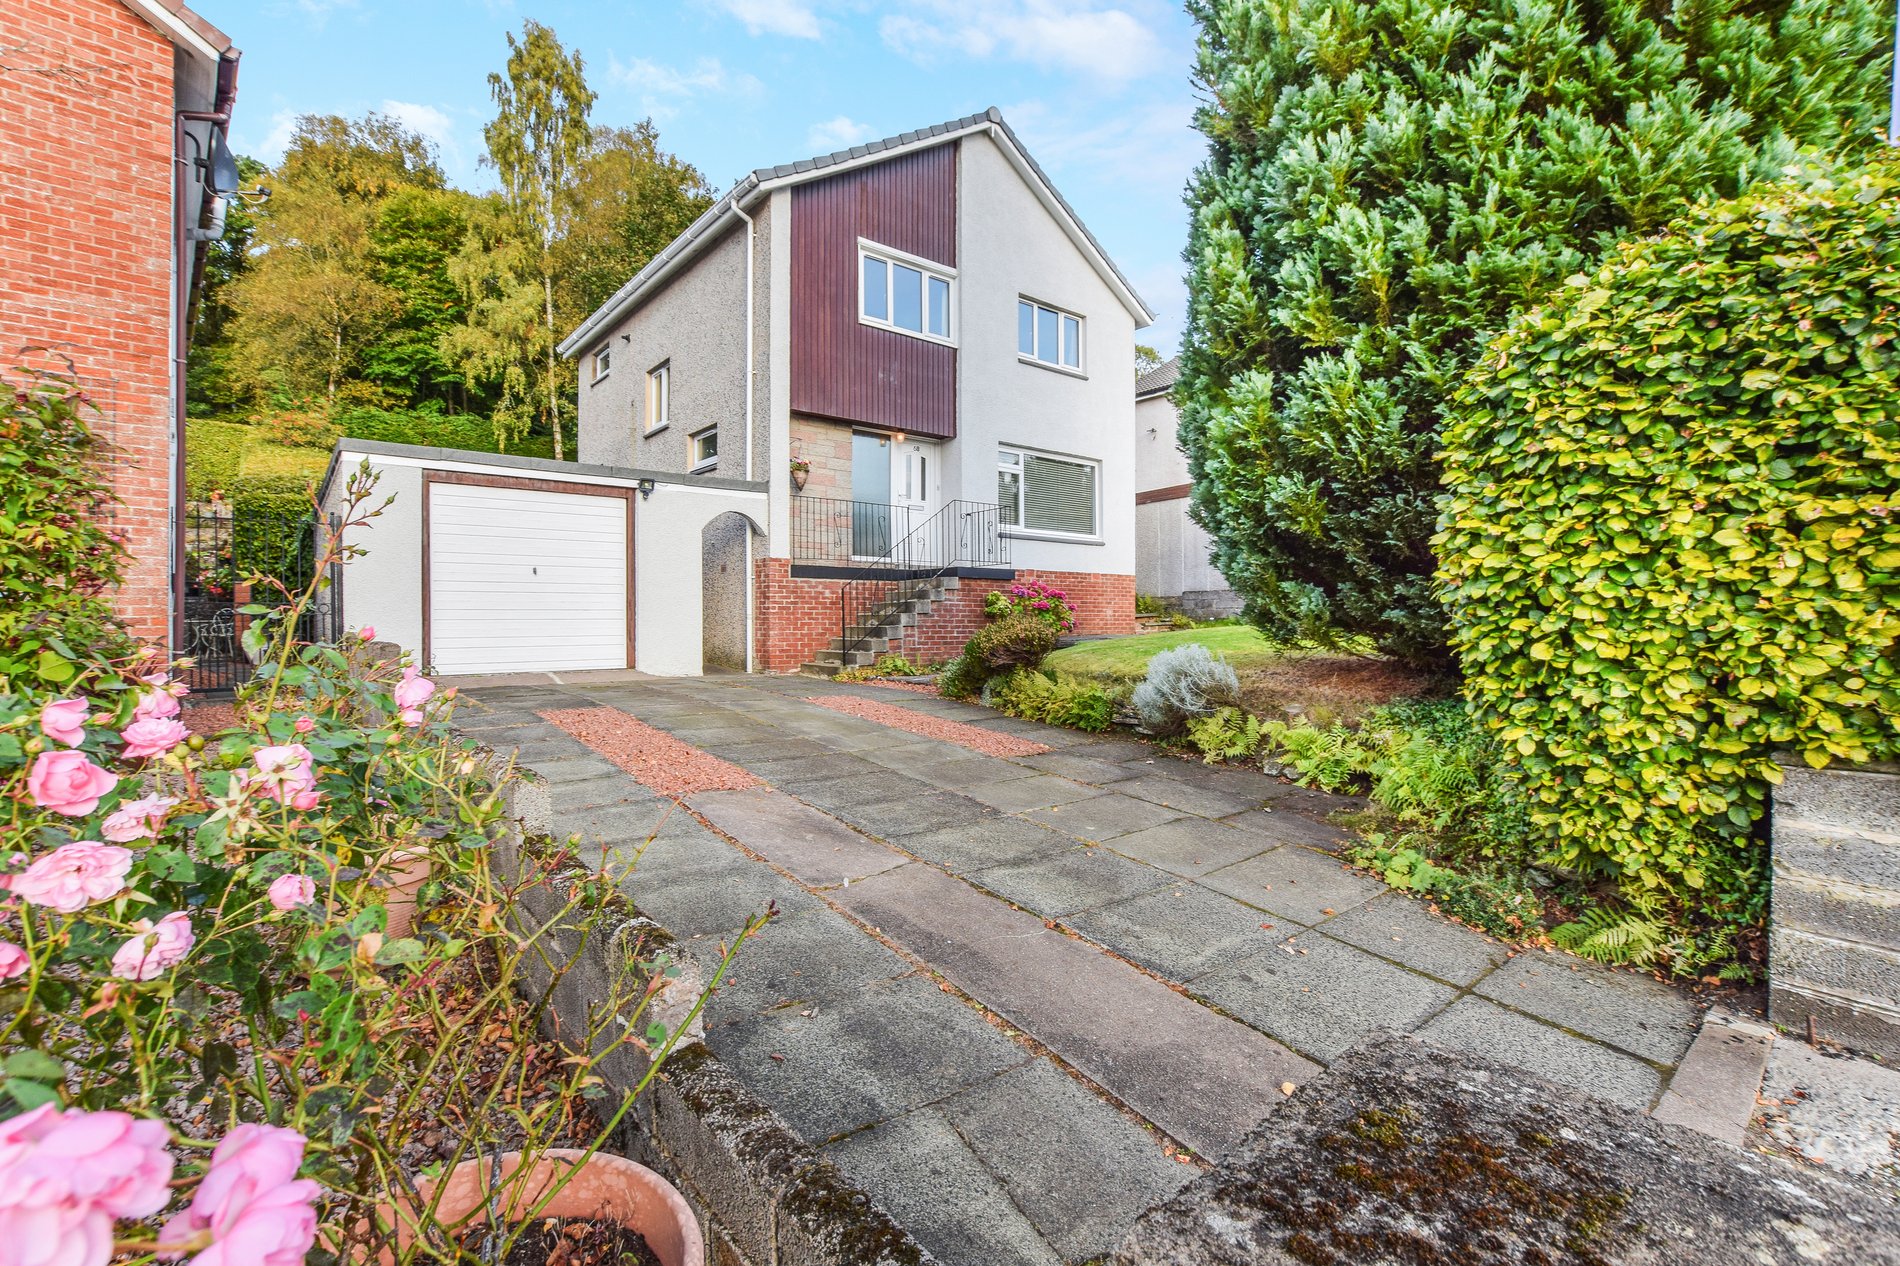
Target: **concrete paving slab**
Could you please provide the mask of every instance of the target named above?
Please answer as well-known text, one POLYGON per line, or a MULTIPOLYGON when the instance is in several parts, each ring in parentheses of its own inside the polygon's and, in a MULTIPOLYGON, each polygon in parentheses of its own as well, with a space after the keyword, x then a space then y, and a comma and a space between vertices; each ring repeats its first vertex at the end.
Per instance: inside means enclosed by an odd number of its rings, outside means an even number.
POLYGON ((1044 857, 975 872, 967 876, 968 881, 1046 918, 1061 919, 1078 912, 1114 903, 1169 882, 1172 877, 1151 867, 1120 857, 1097 846, 1079 846, 1044 857))
POLYGON ((666 842, 656 841, 623 887, 638 906, 677 936, 687 937, 725 933, 742 927, 750 917, 772 904, 784 915, 825 908, 820 901, 802 888, 764 867, 749 861, 721 842, 719 846, 738 860, 736 865, 729 863, 700 870, 682 870, 671 873, 653 864, 654 852, 666 842))
POLYGON ((721 754, 726 759, 750 768, 751 763, 765 761, 783 761, 809 757, 831 755, 830 751, 819 744, 802 738, 774 736, 728 746, 721 754))
POLYGON ((1260 802, 1255 798, 1226 791, 1213 790, 1182 781, 1169 772, 1144 774, 1116 785, 1115 790, 1119 793, 1138 797, 1182 813, 1192 814, 1205 818, 1221 818, 1255 808, 1260 802))
POLYGON ((779 787, 793 789, 805 783, 812 783, 879 772, 879 768, 864 760, 847 754, 828 751, 822 755, 774 759, 760 759, 741 762, 750 772, 779 787))
POLYGON ((909 776, 922 778, 941 788, 988 780, 990 764, 987 758, 977 757, 961 745, 932 741, 901 742, 863 752, 862 759, 909 776), (960 781, 951 781, 959 772, 963 775, 960 781))
POLYGON ((1241 1024, 1217 1014, 1093 946, 1046 929, 1037 917, 1015 910, 936 870, 914 865, 885 873, 834 894, 840 903, 1041 1043, 1149 1120, 1203 1154, 1214 1155, 1235 1142, 1282 1099, 1281 1084, 1302 1082, 1317 1066, 1241 1024))
POLYGON ((924 796, 939 791, 929 783, 883 768, 822 781, 802 781, 790 787, 800 799, 825 810, 832 810, 924 796))
POLYGON ((924 860, 945 866, 961 874, 1074 848, 1073 838, 1015 817, 997 816, 910 833, 887 836, 893 845, 924 860))
POLYGON ((1453 1000, 1456 990, 1377 959, 1353 947, 1315 934, 1297 934, 1234 964, 1217 969, 1193 982, 1193 991, 1308 1057, 1328 1063, 1377 1029, 1409 1032, 1453 1000))
POLYGON ((789 1008, 708 1030, 707 1044, 747 1086, 777 1110, 799 1136, 816 1145, 897 1116, 1028 1060, 1029 1054, 955 998, 916 976, 873 983, 857 996, 814 1008, 810 1017, 789 1008))
POLYGON ((578 782, 548 785, 551 806, 556 813, 565 814, 613 805, 644 804, 655 802, 658 798, 651 790, 638 783, 623 772, 615 769, 611 774, 578 782))
POLYGON ((1526 952, 1508 962, 1478 983, 1477 992, 1589 1037, 1610 1043, 1644 1059, 1674 1065, 1690 1046, 1699 1025, 1700 1011, 1687 994, 1646 976, 1616 971, 1565 954, 1526 952))
POLYGON ((1320 820, 1321 814, 1310 814, 1293 808, 1271 805, 1228 816, 1221 819, 1226 825, 1255 834, 1268 844, 1296 844, 1336 851, 1349 839, 1348 833, 1342 829, 1320 820))
POLYGON ((1192 884, 1178 882, 1123 902, 1067 917, 1063 922, 1095 942, 1174 981, 1184 982, 1236 961, 1301 929, 1302 925, 1278 915, 1270 915, 1192 884))
POLYGON ((1197 1170, 1165 1155, 1157 1138, 1042 1058, 976 1085, 939 1105, 942 1113, 989 1171, 998 1176, 1013 1202, 1069 1263, 1096 1260, 1111 1251, 1141 1212, 1173 1195, 1197 1170))
POLYGON ((1293 845, 1270 850, 1234 865, 1200 876, 1197 883, 1252 905, 1310 924, 1338 915, 1390 891, 1377 880, 1344 869, 1335 858, 1293 845))
POLYGON ((592 753, 591 749, 581 748, 577 751, 554 753, 533 757, 517 756, 517 763, 532 769, 544 780, 553 785, 583 781, 625 773, 618 766, 592 753))
MULTIPOLYGON (((709 1026, 787 1006, 801 1009, 859 995, 876 982, 912 973, 915 967, 833 910, 822 907, 776 918, 742 946, 705 1015, 709 1026)), ((719 961, 718 945, 708 939, 682 942, 710 976, 719 961)))
POLYGON ((882 839, 890 839, 938 827, 968 826, 1000 816, 986 806, 956 793, 934 791, 921 795, 907 795, 898 799, 867 804, 841 807, 831 810, 836 817, 882 839))
MULTIPOLYGON (((1103 794, 1099 789, 1047 774, 1032 774, 1028 771, 1014 770, 1019 774, 1029 774, 1004 781, 989 780, 965 786, 961 792, 1004 813, 1018 813, 1034 809, 1065 805, 1103 794)), ((991 762, 994 767, 1013 769, 1002 762, 991 762)))
POLYGON ((1784 1037, 1775 1040, 1769 1053, 1761 1097, 1764 1103, 1751 1136, 1781 1151, 1801 1156, 1833 1173, 1859 1178, 1889 1201, 1900 1199, 1900 1071, 1873 1061, 1815 1049, 1802 1040, 1784 1037))
POLYGON ((1066 805, 1028 811, 1022 816, 1081 839, 1099 843, 1170 821, 1180 816, 1176 812, 1137 798, 1121 796, 1111 790, 1100 795, 1066 805))
POLYGON ((1455 985, 1467 986, 1508 958, 1506 947, 1431 912, 1419 902, 1393 891, 1324 922, 1324 933, 1455 985))
POLYGON ((1136 777, 1137 773, 1115 761, 1074 751, 1053 751, 1014 759, 1015 763, 1091 785, 1101 786, 1136 777))
POLYGON ((1766 1025, 1722 1023, 1710 1016, 1704 1020, 1691 1047, 1671 1077, 1652 1115, 1655 1119, 1689 1128, 1740 1148, 1744 1144, 1746 1133, 1755 1113, 1774 1036, 1766 1025))
POLYGON ((691 797, 687 803, 721 831, 812 887, 825 888, 903 865, 907 858, 786 794, 768 787, 745 790, 708 792, 691 797))
POLYGON ((1057 1266, 1063 1259, 1018 1208, 998 1178, 982 1163, 939 1110, 926 1106, 870 1130, 853 1134, 824 1149, 837 1166, 944 1266, 1057 1266))
POLYGON ((1466 996, 1420 1030, 1421 1037, 1511 1065, 1592 1096, 1644 1112, 1657 1095, 1662 1075, 1648 1064, 1596 1042, 1582 1039, 1474 996, 1466 996))
POLYGON ((1263 842, 1254 834, 1235 830, 1197 817, 1185 816, 1133 833, 1117 837, 1105 845, 1114 851, 1181 876, 1197 876, 1228 866, 1264 851, 1263 842))

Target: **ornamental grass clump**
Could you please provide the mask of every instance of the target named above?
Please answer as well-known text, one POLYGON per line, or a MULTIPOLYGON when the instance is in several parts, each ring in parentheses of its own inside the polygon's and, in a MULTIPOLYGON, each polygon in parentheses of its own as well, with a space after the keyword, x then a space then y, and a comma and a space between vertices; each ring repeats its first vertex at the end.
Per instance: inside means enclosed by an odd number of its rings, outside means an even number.
POLYGON ((1518 767, 1532 817, 1556 856, 1729 921, 1759 918, 1766 895, 1765 850, 1757 830, 1784 749, 1817 766, 1900 755, 1899 617, 1891 599, 1900 565, 1900 159, 1884 149, 1863 166, 1813 165, 1741 198, 1696 209, 1655 239, 1628 243, 1507 329, 1467 378, 1452 407, 1440 534, 1441 579, 1471 702, 1518 767))

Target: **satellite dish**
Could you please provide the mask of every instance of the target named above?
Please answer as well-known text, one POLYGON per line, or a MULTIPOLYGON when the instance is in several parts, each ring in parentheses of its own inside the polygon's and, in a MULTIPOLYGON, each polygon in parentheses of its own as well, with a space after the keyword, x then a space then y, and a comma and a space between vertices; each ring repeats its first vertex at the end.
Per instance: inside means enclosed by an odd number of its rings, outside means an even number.
POLYGON ((207 184, 208 191, 214 195, 228 195, 238 192, 241 181, 241 176, 234 156, 226 143, 223 132, 214 130, 211 137, 207 184))

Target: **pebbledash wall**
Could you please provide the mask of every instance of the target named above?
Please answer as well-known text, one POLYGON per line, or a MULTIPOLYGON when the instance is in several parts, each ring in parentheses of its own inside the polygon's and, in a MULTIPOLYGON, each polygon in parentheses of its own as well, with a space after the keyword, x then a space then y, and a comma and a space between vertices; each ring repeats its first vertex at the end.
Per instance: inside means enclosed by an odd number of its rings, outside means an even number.
MULTIPOLYGON (((940 663, 955 657, 969 638, 987 621, 983 605, 987 594, 1006 589, 1012 584, 1037 580, 1065 592, 1077 612, 1077 634, 1112 634, 1133 632, 1135 577, 1018 569, 1015 581, 963 577, 910 633, 889 648, 923 664, 940 663)), ((766 558, 755 563, 755 666, 763 672, 793 672, 839 635, 842 580, 792 576, 790 560, 766 558)))
POLYGON ((31 360, 58 369, 68 360, 98 413, 91 424, 114 449, 108 468, 119 500, 113 523, 132 553, 116 605, 138 637, 160 640, 167 633, 172 445, 170 406, 172 139, 175 76, 191 66, 167 38, 118 0, 73 0, 58 4, 9 4, 4 22, 10 72, 0 75, 0 166, 8 175, 0 185, 0 344, 10 366, 26 347, 47 349, 31 360))

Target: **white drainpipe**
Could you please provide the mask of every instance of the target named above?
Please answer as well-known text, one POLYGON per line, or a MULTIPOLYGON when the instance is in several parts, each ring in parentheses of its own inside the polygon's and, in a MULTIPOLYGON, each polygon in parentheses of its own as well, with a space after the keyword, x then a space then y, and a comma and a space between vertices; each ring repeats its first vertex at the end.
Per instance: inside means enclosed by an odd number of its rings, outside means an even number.
MULTIPOLYGON (((755 224, 735 196, 733 211, 747 226, 745 269, 745 297, 744 466, 745 478, 749 483, 754 477, 754 281, 755 224)), ((744 556, 746 597, 745 630, 747 673, 755 671, 754 644, 754 581, 751 543, 752 533, 749 529, 744 540, 744 556)))

